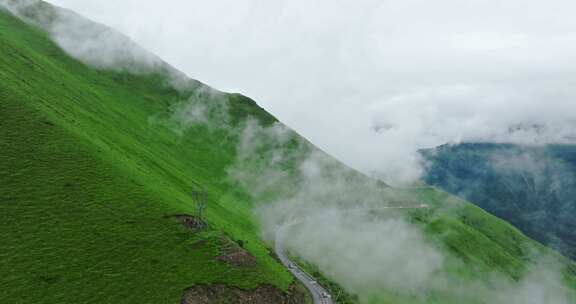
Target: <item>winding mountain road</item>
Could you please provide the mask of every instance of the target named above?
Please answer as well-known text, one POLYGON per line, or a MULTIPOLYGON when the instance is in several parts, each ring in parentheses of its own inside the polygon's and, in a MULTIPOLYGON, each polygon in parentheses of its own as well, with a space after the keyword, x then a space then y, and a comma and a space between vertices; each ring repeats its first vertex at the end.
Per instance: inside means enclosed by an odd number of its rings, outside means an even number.
MULTIPOLYGON (((313 218, 310 218, 277 227, 275 235, 275 252, 282 264, 286 266, 291 273, 300 281, 302 282, 309 291, 313 298, 314 304, 333 304, 334 302, 333 298, 328 289, 320 285, 312 276, 308 274, 295 263, 289 259, 286 253, 284 245, 284 241, 287 229, 290 227, 311 219, 313 218)), ((429 208, 429 205, 421 204, 423 205, 411 206, 394 206, 375 208, 341 210, 337 213, 365 212, 392 209, 418 209, 429 208)))
POLYGON ((304 284, 309 291, 313 298, 314 304, 333 304, 332 298, 328 290, 316 282, 313 277, 309 275, 304 271, 295 263, 288 258, 284 246, 284 240, 286 229, 292 225, 286 225, 277 228, 276 233, 275 250, 276 254, 280 260, 296 278, 304 284))

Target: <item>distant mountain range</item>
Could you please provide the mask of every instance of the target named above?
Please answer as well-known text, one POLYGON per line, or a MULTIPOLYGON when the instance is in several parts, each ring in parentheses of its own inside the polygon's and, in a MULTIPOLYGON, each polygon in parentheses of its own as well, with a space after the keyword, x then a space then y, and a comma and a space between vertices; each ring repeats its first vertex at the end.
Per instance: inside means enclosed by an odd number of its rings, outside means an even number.
POLYGON ((512 223, 528 235, 558 250, 567 256, 576 259, 576 145, 523 146, 508 144, 467 143, 455 145, 446 145, 433 149, 421 151, 428 162, 427 172, 425 178, 426 182, 475 203, 484 209, 512 223))

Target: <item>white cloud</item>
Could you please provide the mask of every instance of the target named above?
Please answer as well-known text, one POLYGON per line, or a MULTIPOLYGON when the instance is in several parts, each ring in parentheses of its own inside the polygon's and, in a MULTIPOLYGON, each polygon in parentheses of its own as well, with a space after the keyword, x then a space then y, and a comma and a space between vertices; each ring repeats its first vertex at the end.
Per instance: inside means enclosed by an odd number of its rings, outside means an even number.
POLYGON ((576 88, 573 78, 576 67, 576 3, 568 0, 443 0, 439 1, 411 0, 308 1, 228 0, 205 1, 197 0, 135 1, 51 0, 56 4, 65 6, 120 30, 145 47, 193 77, 224 90, 239 91, 254 98, 286 123, 326 150, 349 164, 366 172, 378 171, 384 177, 405 180, 419 176, 416 149, 455 140, 473 140, 535 142, 573 141, 576 116, 576 88))

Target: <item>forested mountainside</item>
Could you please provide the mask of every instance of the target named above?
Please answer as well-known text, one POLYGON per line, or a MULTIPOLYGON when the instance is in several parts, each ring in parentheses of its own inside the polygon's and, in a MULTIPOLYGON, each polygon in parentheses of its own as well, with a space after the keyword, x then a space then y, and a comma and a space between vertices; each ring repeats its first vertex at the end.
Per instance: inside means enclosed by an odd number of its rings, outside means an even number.
POLYGON ((510 222, 528 235, 558 250, 573 259, 576 258, 576 178, 576 145, 521 146, 508 144, 462 144, 451 146, 443 146, 423 153, 431 164, 427 172, 426 181, 431 184, 475 203, 484 209, 510 222))

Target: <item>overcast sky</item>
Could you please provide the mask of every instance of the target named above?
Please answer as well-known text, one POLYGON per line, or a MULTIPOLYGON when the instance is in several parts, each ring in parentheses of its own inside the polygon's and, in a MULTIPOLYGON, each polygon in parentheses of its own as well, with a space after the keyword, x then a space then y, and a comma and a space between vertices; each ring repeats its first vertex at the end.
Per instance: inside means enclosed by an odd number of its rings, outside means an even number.
POLYGON ((326 150, 349 164, 366 172, 377 171, 387 177, 409 178, 419 174, 414 151, 419 148, 463 140, 530 142, 564 142, 574 140, 576 120, 576 2, 572 0, 309 0, 114 0, 49 0, 55 4, 72 9, 92 19, 116 28, 192 77, 224 91, 240 92, 251 97, 290 126, 326 150))

